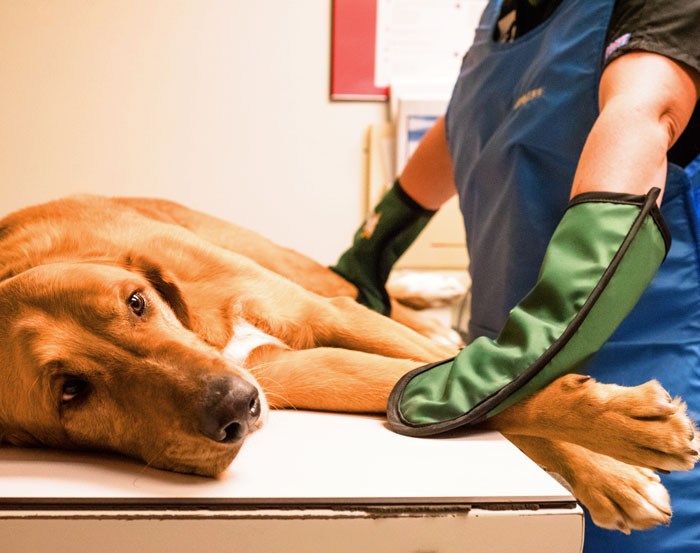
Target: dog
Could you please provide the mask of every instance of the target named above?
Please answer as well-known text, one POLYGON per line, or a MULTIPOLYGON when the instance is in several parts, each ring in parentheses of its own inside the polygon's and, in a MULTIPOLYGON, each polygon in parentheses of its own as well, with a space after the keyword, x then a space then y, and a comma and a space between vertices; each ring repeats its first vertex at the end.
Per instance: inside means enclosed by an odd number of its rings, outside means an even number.
MULTIPOLYGON (((298 253, 285 249, 246 229, 165 200, 79 196, 27 208, 0 219, 0 438, 13 445, 118 452, 163 469, 216 477, 230 465, 248 435, 262 427, 268 409, 290 407, 330 411, 382 413, 393 384, 410 369, 455 355, 455 350, 354 302, 357 289, 333 272, 298 253)), ((627 532, 668 523, 671 515, 669 499, 655 471, 690 470, 698 459, 696 431, 683 403, 653 381, 631 389, 603 383, 579 374, 565 376, 485 422, 482 427, 500 430, 538 464, 566 479, 598 525, 627 532)), ((399 310, 398 318, 420 328, 416 318, 399 310)))

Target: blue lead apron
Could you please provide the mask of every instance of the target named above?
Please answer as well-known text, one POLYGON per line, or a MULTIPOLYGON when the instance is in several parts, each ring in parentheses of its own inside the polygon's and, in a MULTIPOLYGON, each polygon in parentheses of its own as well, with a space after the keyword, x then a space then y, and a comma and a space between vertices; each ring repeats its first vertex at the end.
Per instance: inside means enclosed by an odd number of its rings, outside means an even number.
MULTIPOLYGON (((514 42, 501 45, 493 37, 502 0, 490 0, 476 32, 474 43, 465 58, 446 116, 446 129, 465 226, 472 279, 472 307, 468 332, 471 338, 485 335, 495 339, 513 306, 534 286, 547 245, 566 208, 580 152, 598 114, 598 93, 607 28, 615 0, 564 0, 547 21, 514 42)), ((700 158, 684 170, 669 164, 662 211, 673 237, 673 245, 659 272, 635 308, 602 349, 593 357, 585 371, 602 381, 635 386, 655 377, 673 395, 683 396, 691 412, 700 413, 700 263, 698 257, 698 209, 700 194, 700 158)), ((671 526, 627 535, 600 529, 587 520, 585 551, 593 553, 630 552, 700 552, 700 469, 685 473, 674 473, 662 478, 671 494, 674 514, 671 526)))

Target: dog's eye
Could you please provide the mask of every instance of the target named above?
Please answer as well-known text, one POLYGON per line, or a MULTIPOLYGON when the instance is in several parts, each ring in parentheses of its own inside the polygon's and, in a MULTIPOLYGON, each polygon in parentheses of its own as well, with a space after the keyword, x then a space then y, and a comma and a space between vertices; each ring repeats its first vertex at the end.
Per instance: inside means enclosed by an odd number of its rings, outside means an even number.
POLYGON ((134 314, 138 316, 142 315, 146 307, 146 301, 143 295, 138 292, 134 292, 129 298, 127 303, 130 308, 134 314))
POLYGON ((89 385, 83 380, 75 378, 68 378, 63 384, 61 402, 66 403, 75 400, 86 393, 89 385))

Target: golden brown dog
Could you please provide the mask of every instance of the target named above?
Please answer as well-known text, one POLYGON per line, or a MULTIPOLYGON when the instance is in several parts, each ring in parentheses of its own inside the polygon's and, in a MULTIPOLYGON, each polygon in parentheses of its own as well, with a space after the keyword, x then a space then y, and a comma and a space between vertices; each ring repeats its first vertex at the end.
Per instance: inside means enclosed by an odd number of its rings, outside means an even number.
MULTIPOLYGON (((0 438, 14 444, 114 451, 136 457, 155 467, 213 476, 224 470, 233 460, 248 434, 262 426, 268 406, 360 412, 382 412, 393 384, 409 369, 453 355, 453 351, 353 302, 356 289, 332 272, 299 254, 274 245, 257 234, 167 201, 78 197, 21 210, 0 221, 0 438)), ((654 381, 633 389, 603 384, 581 375, 569 375, 489 420, 488 426, 504 432, 535 461, 565 477, 598 524, 624 531, 669 522, 669 499, 653 470, 688 470, 698 458, 694 428, 679 400, 674 400, 654 381)))

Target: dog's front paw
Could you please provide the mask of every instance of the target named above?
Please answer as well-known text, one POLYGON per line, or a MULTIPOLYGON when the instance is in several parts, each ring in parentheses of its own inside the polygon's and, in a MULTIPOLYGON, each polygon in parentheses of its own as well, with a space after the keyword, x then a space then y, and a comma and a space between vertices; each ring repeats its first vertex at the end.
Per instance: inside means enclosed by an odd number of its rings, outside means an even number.
MULTIPOLYGON (((650 381, 635 387, 628 387, 601 383, 590 377, 572 374, 560 378, 534 397, 544 405, 554 405, 553 409, 562 413, 556 424, 550 428, 550 433, 559 430, 558 438, 567 441, 573 441, 589 449, 615 458, 629 464, 664 471, 692 469, 699 459, 700 441, 697 429, 686 411, 686 406, 679 398, 673 399, 657 381, 650 381)), ((543 410, 536 410, 535 417, 540 416, 543 410)))
POLYGON ((615 388, 606 401, 607 408, 603 417, 620 419, 614 422, 622 422, 628 431, 618 434, 621 455, 616 456, 624 461, 654 469, 667 470, 688 470, 693 468, 699 458, 700 438, 693 422, 687 414, 685 404, 678 398, 672 399, 663 387, 655 380, 633 388, 615 388))
POLYGON ((396 321, 410 328, 444 348, 439 354, 444 357, 450 357, 455 355, 465 345, 460 334, 442 322, 424 313, 406 306, 392 298, 392 318, 396 321))
POLYGON ((655 526, 669 524, 671 517, 670 499, 657 474, 648 469, 629 465, 600 455, 599 461, 584 473, 578 474, 575 482, 571 483, 576 497, 588 510, 595 524, 606 529, 618 530, 628 535, 633 530, 644 530, 655 526))

